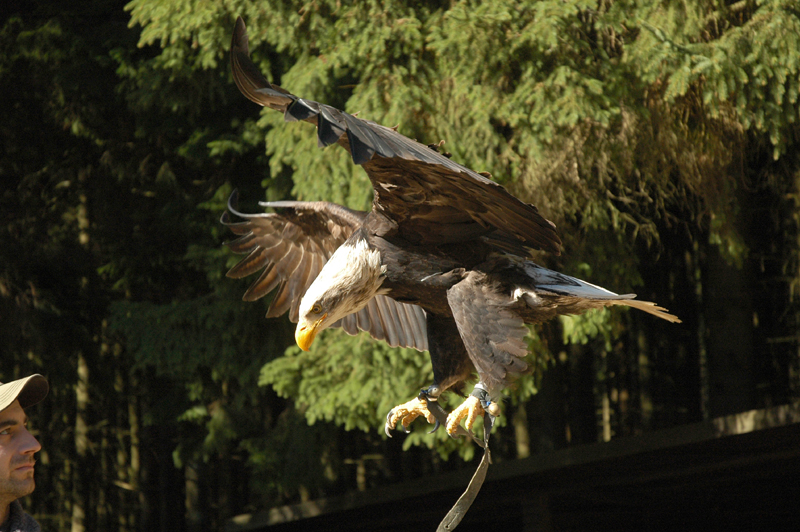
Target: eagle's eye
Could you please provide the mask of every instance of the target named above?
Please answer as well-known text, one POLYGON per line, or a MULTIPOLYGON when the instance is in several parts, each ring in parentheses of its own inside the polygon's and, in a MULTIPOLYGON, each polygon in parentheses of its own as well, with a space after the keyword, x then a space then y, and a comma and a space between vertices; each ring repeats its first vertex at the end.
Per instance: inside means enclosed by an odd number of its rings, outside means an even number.
POLYGON ((321 308, 319 304, 314 304, 311 308, 311 313, 315 314, 319 314, 321 312, 321 308))

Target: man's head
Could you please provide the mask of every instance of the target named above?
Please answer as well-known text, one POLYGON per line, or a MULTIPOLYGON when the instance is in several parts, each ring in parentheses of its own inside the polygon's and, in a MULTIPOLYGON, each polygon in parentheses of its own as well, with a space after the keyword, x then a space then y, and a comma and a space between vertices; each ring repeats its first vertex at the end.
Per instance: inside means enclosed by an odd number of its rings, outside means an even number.
POLYGON ((39 402, 47 395, 49 387, 46 379, 39 374, 5 384, 0 383, 0 514, 8 503, 31 493, 35 488, 33 463, 35 463, 34 454, 41 449, 41 445, 27 429, 27 418, 24 409, 39 402))

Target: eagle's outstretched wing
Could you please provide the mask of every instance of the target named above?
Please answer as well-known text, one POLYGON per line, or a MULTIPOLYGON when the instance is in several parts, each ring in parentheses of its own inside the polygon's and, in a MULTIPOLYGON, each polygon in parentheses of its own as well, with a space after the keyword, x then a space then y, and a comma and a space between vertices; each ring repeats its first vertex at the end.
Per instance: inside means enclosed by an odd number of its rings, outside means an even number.
POLYGON ((451 160, 437 151, 404 136, 393 129, 354 116, 329 106, 297 97, 266 80, 249 58, 248 39, 244 23, 240 17, 236 23, 231 46, 231 58, 234 81, 244 95, 255 103, 283 112, 287 121, 304 120, 317 124, 319 145, 341 144, 350 152, 354 162, 364 166, 375 190, 373 209, 393 221, 398 234, 408 241, 424 245, 456 243, 477 239, 523 256, 531 249, 541 249, 559 254, 561 243, 553 223, 542 217, 534 206, 520 201, 495 182, 451 160))
MULTIPOLYGON (((228 212, 245 221, 234 222, 226 211, 220 221, 240 237, 226 244, 233 252, 247 255, 226 274, 232 278, 240 278, 262 272, 245 293, 242 299, 249 301, 258 299, 278 288, 267 313, 267 317, 278 317, 288 310, 291 322, 298 322, 298 308, 301 298, 335 250, 361 225, 366 213, 349 209, 333 203, 288 201, 266 202, 260 205, 276 210, 270 213, 248 214, 237 212, 237 195, 235 191, 229 200, 228 212)), ((367 331, 375 339, 384 340, 392 346, 411 347, 424 351, 428 348, 424 311, 416 306, 398 302, 386 296, 376 296, 365 308, 344 318, 333 326, 340 326, 348 333, 354 336, 360 330, 367 331)))
POLYGON ((227 211, 220 221, 240 237, 226 244, 233 252, 248 255, 226 273, 229 278, 241 278, 262 271, 243 296, 245 301, 252 301, 260 298, 279 287, 267 314, 268 318, 279 316, 289 310, 291 321, 297 322, 299 301, 335 250, 359 227, 365 213, 351 210, 335 204, 324 202, 299 202, 289 201, 262 203, 265 207, 275 208, 277 212, 254 214, 239 213, 236 206, 238 196, 235 191, 229 199, 228 212, 245 221, 232 222, 227 211))

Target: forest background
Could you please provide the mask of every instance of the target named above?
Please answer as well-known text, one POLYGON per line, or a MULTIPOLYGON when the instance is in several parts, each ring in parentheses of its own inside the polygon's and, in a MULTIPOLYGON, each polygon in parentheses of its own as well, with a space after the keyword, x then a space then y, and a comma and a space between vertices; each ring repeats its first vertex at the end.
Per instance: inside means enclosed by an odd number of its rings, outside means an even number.
POLYGON ((684 320, 674 326, 640 313, 614 309, 551 322, 530 330, 532 373, 508 393, 495 440, 497 460, 511 460, 568 446, 629 436, 730 413, 800 400, 800 190, 800 12, 794 0, 686 1, 334 1, 88 0, 80 2, 44 1, 0 4, 0 180, 0 381, 40 372, 50 380, 50 397, 29 413, 43 448, 37 468, 37 491, 24 503, 47 530, 215 530, 236 514, 471 466, 474 447, 423 432, 386 439, 381 430, 384 413, 431 381, 427 355, 331 331, 307 354, 295 348, 288 319, 264 319, 268 301, 241 302, 247 283, 224 278, 236 258, 221 244, 232 236, 218 222, 230 192, 237 187, 244 211, 256 211, 259 199, 325 199, 364 209, 371 200, 369 181, 341 149, 319 150, 308 124, 283 124, 280 114, 261 110, 241 96, 232 82, 227 54, 235 16, 245 17, 255 62, 274 80, 298 95, 344 108, 430 144, 443 139, 454 160, 495 178, 556 223, 566 246, 562 257, 540 256, 543 265, 661 304, 684 320))

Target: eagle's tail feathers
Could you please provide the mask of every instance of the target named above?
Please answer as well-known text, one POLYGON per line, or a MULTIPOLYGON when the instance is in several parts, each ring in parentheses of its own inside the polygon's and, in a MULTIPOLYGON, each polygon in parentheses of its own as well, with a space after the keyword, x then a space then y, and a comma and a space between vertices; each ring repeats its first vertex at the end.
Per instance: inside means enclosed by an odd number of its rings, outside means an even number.
POLYGON ((592 308, 601 308, 614 305, 622 305, 632 307, 673 323, 680 323, 681 320, 653 302, 636 300, 636 294, 617 294, 599 286, 587 282, 543 267, 526 260, 523 265, 524 271, 533 283, 533 290, 520 288, 520 293, 515 295, 515 299, 521 296, 532 309, 539 309, 550 308, 557 314, 565 314, 579 313, 592 308))
POLYGON ((655 303, 648 301, 629 299, 612 302, 615 304, 625 305, 645 312, 657 317, 673 323, 681 323, 681 320, 677 317, 671 314, 664 308, 659 306, 655 303))

